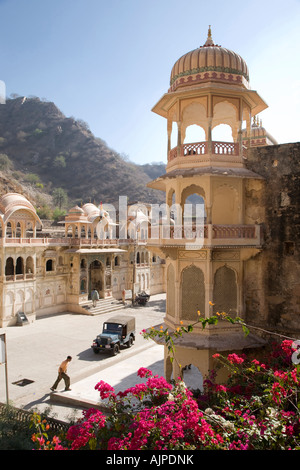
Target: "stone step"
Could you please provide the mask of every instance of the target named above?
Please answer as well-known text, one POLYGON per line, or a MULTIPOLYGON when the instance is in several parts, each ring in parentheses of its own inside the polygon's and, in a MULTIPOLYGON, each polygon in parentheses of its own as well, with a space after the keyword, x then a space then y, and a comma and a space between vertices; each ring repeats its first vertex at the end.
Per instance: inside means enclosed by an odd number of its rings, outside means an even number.
POLYGON ((92 301, 88 301, 80 304, 80 306, 86 310, 88 315, 98 315, 111 312, 118 310, 124 309, 125 305, 122 302, 115 299, 100 299, 97 303, 96 307, 93 307, 92 301))

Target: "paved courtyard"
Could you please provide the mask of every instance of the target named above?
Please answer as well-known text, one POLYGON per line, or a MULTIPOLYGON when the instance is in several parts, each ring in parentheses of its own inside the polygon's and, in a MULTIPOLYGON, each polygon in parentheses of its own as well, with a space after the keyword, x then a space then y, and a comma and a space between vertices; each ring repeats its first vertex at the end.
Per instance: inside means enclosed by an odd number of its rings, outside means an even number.
MULTIPOLYGON (((156 345, 153 341, 144 339, 140 333, 142 329, 162 323, 165 313, 165 293, 151 296, 149 303, 143 307, 139 306, 135 307, 129 306, 119 312, 135 316, 136 320, 136 340, 133 347, 129 349, 123 349, 117 357, 94 354, 91 348, 92 341, 101 330, 103 321, 112 316, 113 313, 94 316, 75 314, 68 312, 41 318, 27 325, 8 327, 0 331, 6 334, 8 381, 8 399, 14 406, 30 410, 35 409, 41 411, 50 409, 50 415, 60 419, 66 419, 81 415, 81 404, 92 404, 98 400, 98 393, 94 392, 94 387, 99 380, 105 380, 118 390, 124 389, 138 382, 137 371, 140 366, 151 368, 156 373, 163 375, 163 347, 156 345), (64 385, 62 381, 59 387, 60 393, 52 394, 50 390, 57 376, 57 369, 67 355, 71 355, 73 359, 68 368, 68 372, 71 378, 71 392, 62 392, 64 385)), ((6 403, 5 374, 5 367, 3 363, 0 367, 0 399, 1 403, 6 403)))

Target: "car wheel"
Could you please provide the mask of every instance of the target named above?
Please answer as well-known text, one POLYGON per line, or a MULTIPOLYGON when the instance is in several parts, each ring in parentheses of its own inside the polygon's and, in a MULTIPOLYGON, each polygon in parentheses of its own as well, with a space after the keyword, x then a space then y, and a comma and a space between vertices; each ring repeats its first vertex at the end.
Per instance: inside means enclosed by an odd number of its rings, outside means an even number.
POLYGON ((130 348, 132 346, 133 342, 133 337, 132 339, 131 335, 127 343, 127 347, 130 348))
POLYGON ((115 344, 113 348, 113 354, 114 356, 118 354, 120 349, 119 346, 119 344, 115 344))
POLYGON ((99 350, 95 349, 93 349, 93 351, 95 354, 99 354, 99 350))

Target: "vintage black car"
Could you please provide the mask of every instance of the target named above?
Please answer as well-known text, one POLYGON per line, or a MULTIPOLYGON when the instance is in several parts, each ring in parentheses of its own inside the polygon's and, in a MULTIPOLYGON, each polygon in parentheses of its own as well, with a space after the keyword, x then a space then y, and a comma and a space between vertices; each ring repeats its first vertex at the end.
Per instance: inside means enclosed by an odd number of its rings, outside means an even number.
POLYGON ((114 355, 118 354, 121 346, 131 347, 135 339, 135 318, 131 316, 122 315, 118 315, 109 319, 103 324, 103 328, 102 333, 97 336, 93 343, 91 347, 95 353, 103 352, 107 352, 114 355))

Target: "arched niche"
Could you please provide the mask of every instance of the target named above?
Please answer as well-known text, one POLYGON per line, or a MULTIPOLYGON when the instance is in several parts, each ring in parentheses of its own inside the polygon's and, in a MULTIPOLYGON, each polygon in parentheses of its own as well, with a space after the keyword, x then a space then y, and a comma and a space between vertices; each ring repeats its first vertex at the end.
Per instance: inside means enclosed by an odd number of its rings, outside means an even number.
POLYGON ((26 259, 26 273, 34 273, 34 261, 32 257, 33 256, 28 256, 26 259))
POLYGON ((202 270, 194 265, 192 265, 183 269, 181 276, 181 309, 180 316, 182 320, 196 321, 198 317, 197 311, 204 313, 205 309, 205 288, 204 275, 202 270))
POLYGON ((238 298, 237 283, 237 279, 236 272, 230 267, 225 265, 217 269, 214 276, 213 298, 214 308, 214 313, 219 312, 225 312, 233 317, 237 315, 237 306, 238 298))

